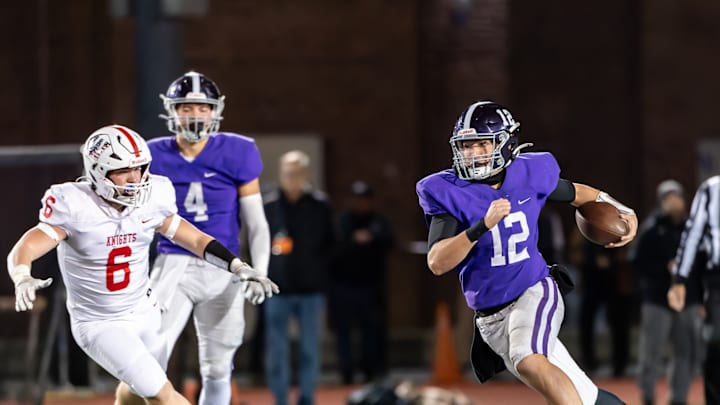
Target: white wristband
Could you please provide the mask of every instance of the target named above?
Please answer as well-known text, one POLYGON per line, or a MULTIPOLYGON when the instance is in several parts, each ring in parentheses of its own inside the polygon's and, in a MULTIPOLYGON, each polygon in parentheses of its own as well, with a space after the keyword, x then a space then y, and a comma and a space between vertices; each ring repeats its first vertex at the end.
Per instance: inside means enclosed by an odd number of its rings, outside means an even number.
POLYGON ((11 266, 9 262, 8 270, 9 274, 15 286, 16 285, 23 280, 29 277, 31 277, 30 268, 28 265, 21 264, 17 265, 12 265, 11 266))
POLYGON ((606 193, 607 192, 600 191, 595 201, 598 202, 605 202, 610 204, 616 207, 621 213, 631 215, 635 214, 634 210, 626 206, 615 199, 606 193))

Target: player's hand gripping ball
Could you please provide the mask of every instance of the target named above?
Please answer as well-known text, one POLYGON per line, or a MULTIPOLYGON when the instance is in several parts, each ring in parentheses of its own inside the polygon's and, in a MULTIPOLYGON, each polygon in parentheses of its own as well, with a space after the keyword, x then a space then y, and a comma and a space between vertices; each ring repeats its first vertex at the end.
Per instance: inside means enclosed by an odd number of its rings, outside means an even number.
POLYGON ((626 220, 622 218, 618 209, 609 203, 592 201, 584 204, 576 209, 575 216, 577 226, 583 236, 590 241, 596 244, 605 246, 609 243, 616 243, 631 230, 626 220))

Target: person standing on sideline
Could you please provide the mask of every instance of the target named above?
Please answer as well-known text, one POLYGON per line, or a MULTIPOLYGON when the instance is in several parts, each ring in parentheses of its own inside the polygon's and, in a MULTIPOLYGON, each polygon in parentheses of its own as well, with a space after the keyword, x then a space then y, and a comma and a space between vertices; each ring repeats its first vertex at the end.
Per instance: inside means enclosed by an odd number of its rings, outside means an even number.
MULTIPOLYGON (((270 252, 269 228, 264 213, 259 181, 263 163, 253 138, 227 132, 218 132, 224 106, 224 97, 215 83, 203 74, 191 71, 172 82, 162 97, 168 129, 176 135, 149 140, 148 145, 155 159, 151 172, 168 177, 173 183, 180 216, 200 229, 218 239, 236 255, 240 253, 239 235, 242 226, 247 227, 250 253, 254 270, 266 275, 270 252)), ((157 248, 158 254, 151 275, 152 284, 163 309, 163 331, 168 335, 168 348, 171 353, 192 312, 197 336, 199 361, 202 383, 199 405, 228 405, 231 399, 231 379, 233 356, 244 338, 244 299, 258 305, 266 297, 250 283, 236 283, 229 274, 205 271, 208 265, 165 237, 160 237, 157 248)))
POLYGON ((504 368, 539 393, 551 404, 618 404, 623 402, 612 394, 597 387, 577 365, 557 336, 564 314, 564 304, 558 285, 563 286, 566 274, 557 266, 549 267, 538 250, 538 215, 546 201, 567 202, 576 207, 591 201, 603 201, 616 206, 629 226, 629 233, 616 243, 609 243, 607 247, 623 246, 632 240, 637 229, 637 220, 634 211, 598 189, 561 178, 558 164, 551 153, 520 153, 528 144, 519 145, 519 126, 508 109, 491 101, 473 103, 463 111, 456 122, 450 141, 454 167, 430 175, 417 182, 416 190, 429 227, 427 265, 434 275, 441 275, 456 269, 468 306, 475 311, 475 334, 472 361, 478 380, 485 381, 504 368))
POLYGON ((81 149, 85 174, 77 181, 50 186, 44 195, 37 225, 26 232, 8 254, 8 272, 15 286, 17 312, 32 309, 37 290, 49 286, 53 279, 40 280, 31 276, 31 263, 56 247, 62 277, 67 290, 67 305, 73 337, 89 357, 120 381, 116 394, 116 404, 190 404, 172 386, 164 371, 168 355, 166 343, 160 327, 160 310, 148 276, 150 246, 156 231, 212 265, 204 270, 214 276, 227 273, 240 282, 252 284, 254 289, 269 298, 278 292, 276 285, 235 256, 224 245, 178 216, 172 185, 167 178, 148 173, 152 156, 143 138, 133 130, 118 124, 101 128, 91 134, 81 149))
POLYGON ((386 265, 387 257, 394 244, 393 232, 387 219, 376 210, 374 191, 365 181, 354 181, 351 187, 352 196, 350 209, 342 213, 339 218, 337 254, 331 275, 331 284, 328 309, 331 326, 336 336, 336 345, 343 384, 353 384, 354 362, 351 338, 353 328, 356 324, 360 327, 362 354, 357 358, 363 372, 364 382, 369 382, 385 373, 386 335, 386 265))
POLYGON ((597 355, 597 334, 596 321, 604 306, 611 346, 610 359, 613 378, 619 378, 623 376, 630 359, 630 341, 631 315, 634 311, 632 295, 622 283, 627 274, 625 263, 626 253, 618 250, 608 250, 587 240, 583 240, 580 291, 580 315, 579 319, 580 345, 580 364, 587 372, 591 373, 597 370, 600 364, 597 355))
POLYGON ((707 405, 720 405, 720 370, 717 366, 720 360, 720 174, 707 179, 698 187, 692 203, 689 217, 686 222, 676 256, 672 272, 672 284, 667 293, 668 304, 673 309, 679 312, 684 310, 690 296, 691 272, 700 271, 704 286, 704 305, 706 314, 703 334, 706 346, 706 355, 703 368, 705 399, 707 405))
POLYGON ((642 392, 643 405, 654 405, 657 381, 663 372, 662 355, 666 343, 669 339, 672 347, 671 366, 669 375, 670 405, 686 404, 691 382, 695 375, 701 320, 701 298, 702 290, 700 279, 696 273, 691 273, 687 291, 686 306, 681 312, 676 312, 669 308, 666 295, 671 283, 671 273, 687 215, 683 188, 676 180, 665 180, 658 185, 656 194, 658 207, 642 224, 631 253, 631 261, 639 276, 642 296, 640 333, 638 348, 638 383, 642 392))
POLYGON ((298 405, 310 405, 314 403, 314 394, 321 365, 322 316, 328 279, 334 246, 333 213, 324 193, 312 189, 308 181, 310 158, 303 152, 296 150, 281 155, 279 171, 279 188, 270 192, 266 197, 265 209, 272 237, 272 244, 269 275, 278 279, 284 293, 264 303, 266 350, 266 380, 274 396, 276 405, 287 405, 290 382, 290 343, 288 328, 291 315, 297 319, 299 327, 299 351, 298 362, 299 396, 298 405))

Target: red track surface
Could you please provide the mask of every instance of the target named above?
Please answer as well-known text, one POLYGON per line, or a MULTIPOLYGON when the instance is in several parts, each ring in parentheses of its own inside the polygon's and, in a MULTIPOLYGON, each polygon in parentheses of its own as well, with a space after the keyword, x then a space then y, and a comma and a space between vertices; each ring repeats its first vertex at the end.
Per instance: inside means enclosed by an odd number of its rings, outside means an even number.
MULTIPOLYGON (((511 381, 493 381, 483 386, 469 381, 459 385, 442 387, 449 389, 456 389, 462 392, 474 401, 476 405, 541 405, 545 403, 536 393, 519 383, 511 381)), ((635 380, 628 378, 622 379, 600 379, 595 382, 601 387, 615 393, 628 404, 640 404, 640 395, 635 380)), ((70 397, 62 398, 61 393, 49 393, 44 405, 113 405, 113 397, 105 395, 90 398, 70 397)), ((327 387, 318 390, 316 405, 345 405, 348 393, 360 387, 327 387)), ((234 404, 251 405, 272 405, 273 401, 269 392, 266 388, 241 389, 241 399, 232 401, 234 404)), ((696 378, 692 386, 688 404, 695 405, 703 404, 702 381, 696 378)), ((662 381, 658 387, 657 404, 667 404, 667 384, 662 381)), ((14 401, 0 401, 0 405, 15 405, 14 401)), ((291 404, 295 397, 291 396, 291 404)))

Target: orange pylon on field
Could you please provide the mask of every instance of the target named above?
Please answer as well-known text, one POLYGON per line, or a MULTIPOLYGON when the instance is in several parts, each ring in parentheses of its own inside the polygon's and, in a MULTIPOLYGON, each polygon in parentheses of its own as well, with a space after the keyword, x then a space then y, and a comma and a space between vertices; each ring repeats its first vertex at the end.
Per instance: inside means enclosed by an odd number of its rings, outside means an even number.
POLYGON ((432 383, 437 384, 455 384, 463 381, 457 356, 454 346, 454 341, 448 306, 446 302, 439 302, 436 306, 435 331, 434 334, 435 341, 432 383))
POLYGON ((231 405, 239 405, 242 403, 241 398, 241 393, 239 388, 237 384, 233 381, 231 384, 231 405))

